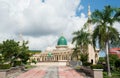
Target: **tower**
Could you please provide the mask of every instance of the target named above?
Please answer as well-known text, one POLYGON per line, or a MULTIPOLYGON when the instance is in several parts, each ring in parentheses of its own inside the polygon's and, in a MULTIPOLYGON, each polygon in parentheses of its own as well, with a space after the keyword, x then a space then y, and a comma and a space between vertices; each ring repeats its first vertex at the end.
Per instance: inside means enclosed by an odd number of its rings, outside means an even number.
POLYGON ((91 23, 91 16, 90 5, 88 5, 88 31, 91 35, 92 34, 92 30, 91 23))
MULTIPOLYGON (((92 44, 89 44, 88 47, 88 62, 93 63, 91 64, 95 64, 96 60, 95 59, 95 51, 92 44)), ((91 17, 90 5, 88 5, 88 34, 89 32, 91 36, 92 34, 92 30, 91 17)), ((92 38, 90 37, 91 42, 92 40, 92 38)))

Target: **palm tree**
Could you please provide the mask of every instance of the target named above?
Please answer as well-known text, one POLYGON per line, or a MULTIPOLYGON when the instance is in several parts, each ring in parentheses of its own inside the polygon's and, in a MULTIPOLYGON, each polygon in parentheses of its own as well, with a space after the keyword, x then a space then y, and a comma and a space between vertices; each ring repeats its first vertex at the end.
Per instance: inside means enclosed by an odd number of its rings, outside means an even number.
POLYGON ((106 50, 107 64, 108 72, 108 76, 112 76, 111 75, 109 60, 109 52, 108 54, 109 48, 109 43, 110 45, 112 41, 117 41, 119 37, 119 33, 113 26, 114 22, 119 21, 119 17, 118 19, 115 13, 114 14, 115 10, 112 8, 110 7, 112 6, 104 6, 106 7, 102 10, 104 11, 95 10, 92 14, 91 18, 91 22, 96 25, 95 29, 94 29, 92 38, 94 47, 95 47, 96 43, 96 40, 99 40, 100 49, 106 50))
POLYGON ((73 55, 77 55, 79 56, 76 57, 80 56, 80 55, 77 54, 83 53, 87 54, 88 46, 89 43, 90 45, 91 41, 89 38, 90 37, 90 33, 85 32, 82 28, 81 30, 74 32, 73 33, 74 36, 72 40, 72 43, 75 43, 76 47, 76 48, 73 53, 75 54, 73 55), (76 49, 77 49, 77 50, 76 51, 76 49))
POLYGON ((79 60, 79 56, 80 52, 78 47, 74 47, 76 48, 73 48, 73 52, 71 57, 72 61, 74 57, 75 59, 78 60, 79 60))
POLYGON ((120 20, 120 8, 114 8, 114 9, 116 12, 115 17, 120 20))
POLYGON ((120 48, 120 37, 118 41, 114 41, 110 43, 112 44, 109 46, 113 48, 114 47, 120 48))

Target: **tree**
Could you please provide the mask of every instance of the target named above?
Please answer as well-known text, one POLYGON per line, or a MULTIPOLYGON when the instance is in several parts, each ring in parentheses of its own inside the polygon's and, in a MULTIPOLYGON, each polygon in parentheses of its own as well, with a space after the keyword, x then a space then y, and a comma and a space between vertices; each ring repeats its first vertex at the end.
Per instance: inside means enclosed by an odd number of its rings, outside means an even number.
POLYGON ((110 47, 115 48, 113 47, 118 48, 120 47, 120 39, 117 41, 113 41, 110 46, 110 47))
POLYGON ((79 47, 81 53, 82 52, 87 52, 88 46, 88 44, 92 43, 91 42, 89 38, 90 36, 90 34, 86 32, 82 29, 79 31, 77 31, 72 34, 75 35, 72 40, 72 43, 75 43, 76 47, 79 47))
POLYGON ((76 46, 76 48, 74 49, 74 52, 73 51, 74 55, 77 55, 77 58, 79 56, 81 57, 80 55, 80 53, 81 55, 83 54, 87 54, 87 51, 88 51, 88 44, 90 44, 91 43, 91 41, 89 37, 90 37, 90 33, 85 32, 84 29, 81 29, 80 31, 73 32, 73 35, 74 35, 73 39, 72 39, 72 43, 75 43, 76 46), (81 54, 82 53, 82 54, 81 54), (79 54, 79 55, 78 55, 79 54))
POLYGON ((1 52, 4 58, 5 63, 6 62, 10 62, 10 64, 12 64, 14 60, 15 59, 17 54, 20 52, 19 43, 20 42, 16 42, 13 40, 7 40, 2 42, 4 43, 1 45, 1 52))
POLYGON ((120 59, 117 59, 115 62, 115 64, 116 70, 120 71, 120 59))
POLYGON ((30 52, 29 49, 28 45, 27 47, 28 41, 23 41, 22 45, 20 47, 20 54, 18 56, 21 60, 23 64, 27 64, 27 62, 30 58, 30 56, 31 56, 29 52, 30 52))
POLYGON ((113 12, 115 12, 116 11, 112 8, 110 7, 112 6, 104 6, 106 7, 102 10, 104 11, 95 10, 92 14, 91 18, 91 22, 96 25, 95 29, 94 29, 92 38, 94 47, 96 44, 96 40, 99 40, 100 49, 103 49, 104 50, 105 48, 107 60, 108 74, 110 77, 111 75, 109 60, 109 53, 108 55, 109 48, 109 44, 111 44, 111 42, 116 41, 118 41, 119 35, 118 31, 113 27, 114 22, 117 22, 115 21, 119 22, 119 17, 118 19, 115 15, 117 14, 113 12))
POLYGON ((119 21, 120 19, 120 8, 114 8, 114 9, 116 12, 114 17, 118 19, 119 21))
POLYGON ((79 57, 80 51, 78 47, 76 47, 72 50, 74 50, 71 57, 72 59, 75 58, 78 60, 79 60, 79 57))
POLYGON ((88 53, 80 53, 81 58, 80 56, 80 58, 83 64, 86 63, 87 63, 88 57, 88 53))
POLYGON ((115 62, 118 58, 119 59, 118 55, 115 54, 111 54, 109 55, 110 59, 110 64, 111 66, 115 66, 115 62))
POLYGON ((27 64, 26 63, 30 58, 29 50, 27 44, 29 43, 24 41, 23 42, 21 46, 20 43, 21 42, 17 42, 13 40, 6 40, 5 42, 4 40, 2 44, 0 44, 0 51, 2 55, 3 58, 4 56, 4 61, 6 62, 10 62, 11 66, 15 66, 14 63, 16 60, 20 59, 21 60, 23 64, 27 64))
POLYGON ((98 63, 102 64, 106 62, 105 59, 105 57, 99 57, 99 59, 98 63))

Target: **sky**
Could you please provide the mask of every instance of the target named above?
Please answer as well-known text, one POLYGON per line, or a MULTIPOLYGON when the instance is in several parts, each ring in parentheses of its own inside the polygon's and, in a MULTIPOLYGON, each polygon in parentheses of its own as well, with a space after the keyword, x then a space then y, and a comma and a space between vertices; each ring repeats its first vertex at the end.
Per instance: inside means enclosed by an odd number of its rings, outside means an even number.
MULTIPOLYGON (((120 4, 120 0, 78 0, 0 0, 0 42, 1 42, 7 39, 14 39, 18 42, 21 38, 19 35, 19 34, 23 34, 22 35, 22 39, 30 41, 28 45, 31 50, 43 50, 43 51, 49 46, 54 48, 57 43, 58 38, 61 36, 62 32, 68 42, 68 45, 71 45, 71 41, 73 36, 72 34, 73 32, 81 29, 84 24, 87 20, 87 11, 88 3, 91 7, 91 11, 93 12, 96 9, 102 10, 103 9, 105 5, 110 5, 114 7, 120 7, 119 2, 120 4)), ((118 30, 120 25, 119 23, 115 23, 114 25, 118 30)))
MULTIPOLYGON (((105 7, 103 6, 111 5, 113 7, 120 7, 120 0, 81 0, 81 5, 85 7, 83 8, 87 8, 89 4, 91 7, 91 12, 92 12, 97 9, 101 10, 105 7)), ((87 13, 87 9, 83 9, 79 12, 84 12, 85 16, 87 13)), ((79 16, 79 13, 78 14, 79 16)))

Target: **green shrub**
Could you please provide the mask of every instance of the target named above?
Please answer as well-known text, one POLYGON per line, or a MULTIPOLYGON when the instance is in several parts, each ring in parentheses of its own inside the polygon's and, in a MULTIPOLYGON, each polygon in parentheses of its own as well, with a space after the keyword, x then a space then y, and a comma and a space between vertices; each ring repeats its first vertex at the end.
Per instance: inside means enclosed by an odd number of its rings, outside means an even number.
POLYGON ((116 70, 120 71, 120 59, 117 59, 115 62, 115 64, 116 70))
POLYGON ((91 63, 89 62, 85 62, 84 61, 83 66, 91 66, 91 63))
POLYGON ((9 69, 11 67, 10 64, 0 64, 0 69, 9 69))
POLYGON ((21 61, 14 61, 14 66, 20 66, 21 65, 21 61))
POLYGON ((86 63, 87 62, 88 64, 87 59, 88 61, 88 54, 86 53, 80 53, 80 61, 83 61, 81 62, 86 63))
POLYGON ((26 66, 27 65, 30 65, 31 63, 32 62, 27 62, 26 66))
POLYGON ((91 65, 91 68, 94 69, 103 69, 104 68, 103 65, 99 64, 95 65, 91 65))
POLYGON ((110 54, 109 56, 110 64, 111 66, 115 66, 115 62, 118 58, 119 57, 115 54, 110 54))
POLYGON ((99 57, 98 63, 102 64, 103 62, 107 62, 106 61, 105 57, 99 57))
POLYGON ((36 64, 37 62, 38 61, 32 60, 32 63, 36 64))
POLYGON ((119 59, 115 61, 115 67, 117 67, 115 68, 120 67, 120 59, 119 59))

